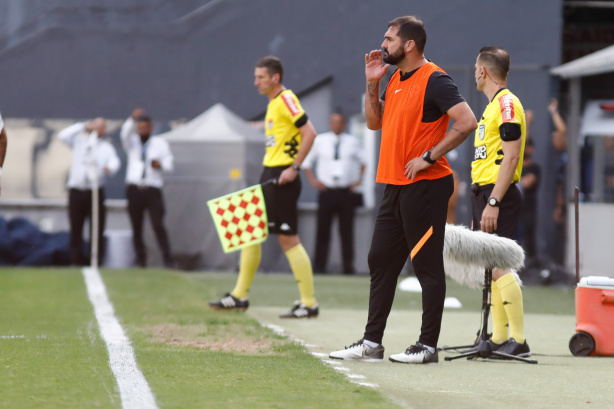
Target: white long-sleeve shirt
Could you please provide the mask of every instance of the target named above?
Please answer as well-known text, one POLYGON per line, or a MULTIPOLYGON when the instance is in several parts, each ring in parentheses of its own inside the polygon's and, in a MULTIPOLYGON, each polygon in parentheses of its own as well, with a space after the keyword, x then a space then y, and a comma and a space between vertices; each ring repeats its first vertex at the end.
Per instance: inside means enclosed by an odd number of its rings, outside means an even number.
POLYGON ((114 174, 119 170, 121 163, 116 151, 112 144, 105 140, 99 138, 98 133, 94 131, 87 133, 83 121, 67 127, 58 134, 58 138, 72 148, 73 152, 69 177, 67 185, 69 188, 80 189, 92 189, 94 176, 90 170, 93 169, 92 164, 96 163, 96 167, 98 171, 98 187, 104 186, 106 173, 105 169, 108 169, 109 174, 114 174))
POLYGON ((154 136, 150 136, 145 144, 142 143, 141 138, 135 131, 136 123, 131 117, 126 120, 122 126, 120 134, 121 140, 128 157, 128 161, 126 175, 126 183, 142 186, 149 186, 158 188, 162 188, 163 184, 163 172, 171 172, 173 169, 173 156, 167 141, 159 137, 154 136), (152 168, 151 163, 155 160, 159 161, 161 165, 160 169, 152 168))
POLYGON ((354 136, 343 132, 339 136, 332 132, 327 132, 317 136, 308 155, 301 165, 303 168, 312 169, 314 161, 316 163, 315 168, 316 177, 328 188, 346 188, 350 186, 361 179, 361 166, 365 163, 363 150, 358 139, 354 136))
POLYGON ((1 132, 4 126, 4 123, 0 112, 0 132, 1 132))

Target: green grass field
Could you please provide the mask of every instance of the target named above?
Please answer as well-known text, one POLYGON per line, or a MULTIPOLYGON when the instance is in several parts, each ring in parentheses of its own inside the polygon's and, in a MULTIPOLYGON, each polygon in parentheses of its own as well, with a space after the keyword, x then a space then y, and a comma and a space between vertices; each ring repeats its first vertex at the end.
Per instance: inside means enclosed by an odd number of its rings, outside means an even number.
MULTIPOLYGON (((443 352, 438 366, 407 366, 388 362, 373 364, 353 362, 336 365, 325 363, 308 352, 327 354, 359 339, 365 326, 369 277, 316 276, 316 289, 322 316, 312 320, 279 320, 276 315, 287 310, 299 295, 292 275, 263 274, 256 277, 250 297, 251 306, 248 313, 211 311, 205 303, 233 288, 235 274, 209 273, 187 273, 153 270, 102 270, 102 276, 119 320, 132 342, 139 367, 148 381, 160 408, 487 408, 543 408, 614 408, 614 397, 611 391, 611 358, 573 358, 566 347, 575 325, 573 289, 525 287, 526 335, 539 365, 487 360, 443 362, 443 352), (289 334, 309 344, 307 348, 264 327, 260 323, 279 325, 289 334), (379 386, 367 387, 351 383, 346 373, 365 376, 364 381, 379 386)), ((121 408, 119 393, 80 269, 0 269, 0 408, 121 408)), ((449 283, 448 294, 462 301, 462 309, 445 311, 440 344, 471 343, 479 325, 481 292, 449 283)), ((384 340, 387 355, 401 351, 417 339, 420 322, 420 294, 398 292, 384 340)))

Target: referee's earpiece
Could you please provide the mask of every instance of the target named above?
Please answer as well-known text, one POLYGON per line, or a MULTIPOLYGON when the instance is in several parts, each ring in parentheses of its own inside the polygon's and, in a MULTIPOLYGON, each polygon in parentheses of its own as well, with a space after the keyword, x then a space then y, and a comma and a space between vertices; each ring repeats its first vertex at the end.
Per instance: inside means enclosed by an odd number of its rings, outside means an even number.
POLYGON ((278 79, 277 78, 273 78, 273 82, 276 83, 278 82, 278 79))

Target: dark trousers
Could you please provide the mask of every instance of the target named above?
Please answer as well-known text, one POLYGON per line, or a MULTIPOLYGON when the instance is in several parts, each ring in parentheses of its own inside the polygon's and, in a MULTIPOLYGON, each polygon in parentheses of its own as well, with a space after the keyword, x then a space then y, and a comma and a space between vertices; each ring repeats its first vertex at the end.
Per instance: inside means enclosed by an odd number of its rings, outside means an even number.
POLYGON ((353 233, 354 227, 355 203, 354 196, 350 189, 328 189, 319 193, 318 202, 316 243, 316 248, 314 266, 315 271, 320 272, 325 272, 329 252, 331 233, 331 225, 334 217, 338 216, 339 232, 341 237, 343 269, 344 274, 352 274, 354 271, 353 263, 354 253, 353 233))
POLYGON ((443 251, 448 202, 453 190, 453 179, 451 175, 435 180, 423 180, 405 186, 387 185, 376 220, 368 261, 371 277, 369 312, 364 338, 370 341, 381 343, 389 314, 392 306, 399 275, 409 255, 416 275, 422 287, 422 324, 419 342, 432 347, 437 347, 441 324, 446 287, 443 259, 443 251))
POLYGON ((128 210, 133 232, 133 243, 138 265, 142 266, 146 266, 146 251, 143 239, 143 228, 144 214, 146 210, 148 211, 155 235, 159 246, 163 256, 164 263, 168 263, 172 261, 168 237, 166 230, 163 224, 163 219, 165 211, 161 189, 152 187, 141 187, 134 185, 128 185, 126 193, 128 204, 128 210))
MULTIPOLYGON (((84 244, 83 237, 83 228, 86 219, 90 219, 90 241, 92 236, 92 224, 91 220, 92 210, 92 190, 81 190, 70 188, 69 193, 68 209, 70 226, 70 247, 71 261, 73 265, 87 265, 89 262, 84 255, 83 248, 84 244)), ((99 225, 98 232, 98 259, 103 261, 105 249, 104 234, 106 218, 106 209, 104 205, 105 196, 104 189, 100 188, 98 194, 98 205, 99 209, 98 220, 99 225)))

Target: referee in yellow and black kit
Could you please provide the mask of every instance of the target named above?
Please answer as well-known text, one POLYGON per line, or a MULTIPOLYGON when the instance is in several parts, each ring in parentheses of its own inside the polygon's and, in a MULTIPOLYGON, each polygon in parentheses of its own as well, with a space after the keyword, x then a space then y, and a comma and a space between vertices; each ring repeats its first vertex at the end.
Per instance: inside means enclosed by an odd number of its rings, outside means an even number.
MULTIPOLYGON (((489 101, 479 122, 474 141, 475 152, 472 164, 472 228, 504 237, 513 239, 520 216, 522 200, 520 192, 516 185, 520 180, 523 162, 523 154, 526 137, 526 122, 524 110, 518 98, 507 89, 507 76, 510 66, 510 57, 507 51, 499 47, 482 47, 475 63, 475 75, 477 90, 483 92, 489 101)), ((531 355, 524 333, 523 297, 519 284, 511 271, 494 268, 492 274, 493 278, 492 287, 491 312, 493 320, 493 334, 490 341, 492 349, 506 354, 524 357, 531 355)))
MULTIPOLYGON (((274 179, 276 184, 264 183, 262 188, 266 206, 269 229, 269 233, 276 234, 280 245, 286 256, 299 287, 300 300, 296 301, 289 312, 280 315, 281 318, 311 318, 319 316, 319 308, 314 294, 313 275, 311 261, 298 236, 298 209, 297 204, 301 189, 300 168, 311 147, 316 136, 316 131, 295 94, 283 85, 283 65, 277 57, 267 56, 257 62, 254 74, 254 84, 262 95, 266 95, 269 100, 265 117, 265 155, 263 161, 264 168, 260 178, 261 183, 274 179)), ((261 257, 261 245, 257 244, 242 248, 240 260, 239 275, 234 289, 219 300, 208 302, 211 307, 220 310, 246 310, 249 306, 248 293, 260 263, 261 257)))

